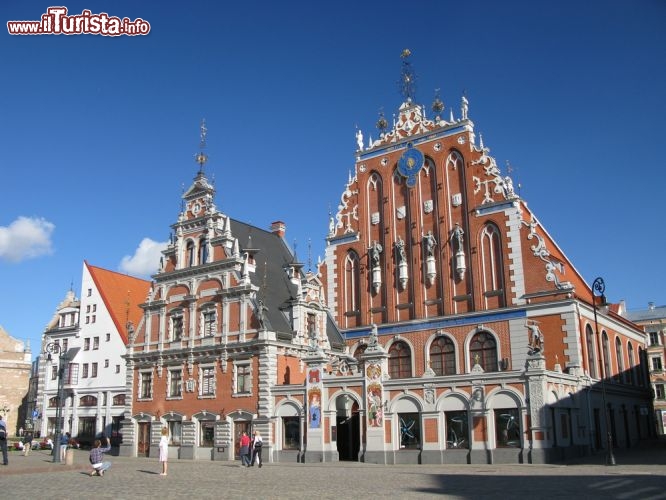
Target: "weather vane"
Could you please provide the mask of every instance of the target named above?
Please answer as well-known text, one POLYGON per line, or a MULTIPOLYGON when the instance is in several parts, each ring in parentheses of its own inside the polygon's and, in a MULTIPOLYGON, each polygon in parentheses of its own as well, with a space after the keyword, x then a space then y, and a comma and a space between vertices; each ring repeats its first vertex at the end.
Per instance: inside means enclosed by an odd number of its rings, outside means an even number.
POLYGON ((416 76, 409 60, 411 53, 409 49, 404 49, 401 54, 402 62, 401 74, 399 84, 401 94, 407 102, 411 102, 413 97, 415 96, 416 84, 416 76))
POLYGON ((200 168, 200 173, 204 171, 204 166, 208 159, 208 155, 203 152, 206 147, 206 143, 207 131, 205 119, 202 119, 200 130, 200 136, 201 138, 200 143, 200 147, 201 151, 195 155, 195 161, 199 164, 200 168))

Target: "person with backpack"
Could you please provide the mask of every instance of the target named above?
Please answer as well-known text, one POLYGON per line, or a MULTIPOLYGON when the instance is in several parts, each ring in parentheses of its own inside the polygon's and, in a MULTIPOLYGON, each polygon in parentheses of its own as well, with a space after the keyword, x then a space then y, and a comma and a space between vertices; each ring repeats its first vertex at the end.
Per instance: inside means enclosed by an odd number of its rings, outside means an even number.
POLYGON ((8 459, 7 438, 7 433, 6 422, 4 421, 2 416, 0 416, 0 447, 2 450, 3 461, 3 465, 8 465, 8 459))
POLYGON ((258 467, 261 468, 262 466, 262 451, 263 441, 261 435, 259 431, 255 431, 254 436, 252 450, 252 455, 251 466, 254 466, 255 461, 258 462, 258 467))

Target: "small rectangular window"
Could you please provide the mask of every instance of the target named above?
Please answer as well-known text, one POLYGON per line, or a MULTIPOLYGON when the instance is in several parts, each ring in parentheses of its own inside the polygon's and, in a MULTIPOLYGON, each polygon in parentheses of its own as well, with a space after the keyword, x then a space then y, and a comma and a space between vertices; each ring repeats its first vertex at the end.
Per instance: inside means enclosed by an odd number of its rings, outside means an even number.
POLYGON ((87 378, 89 374, 89 365, 88 363, 84 363, 82 366, 82 378, 87 378))
POLYGON ((251 392, 251 386, 250 375, 251 375, 249 362, 248 364, 240 364, 236 365, 236 393, 247 393, 251 392))
POLYGON ((99 348, 99 337, 97 336, 93 338, 93 350, 98 350, 99 348))
POLYGON ((116 373, 120 373, 120 365, 116 365, 115 372, 116 373))
POLYGON ((59 366, 55 365, 51 367, 51 378, 52 380, 56 380, 57 379, 58 371, 58 367, 59 366))
POLYGON ((111 337, 110 333, 106 333, 106 342, 109 342, 111 337))
POLYGON ((98 364, 97 362, 93 362, 92 364, 91 373, 91 377, 93 378, 97 377, 98 368, 98 364))
POLYGON ((89 298, 92 294, 92 289, 90 288, 88 289, 87 290, 87 295, 89 298))
POLYGON ((68 350, 68 339, 64 338, 63 341, 62 347, 63 351, 64 352, 68 350))
POLYGON ((182 370, 170 370, 169 374, 170 376, 169 393, 169 397, 178 397, 182 396, 182 370))
POLYGON ((141 398, 147 399, 152 397, 152 373, 148 372, 141 373, 141 378, 140 382, 141 384, 139 396, 141 398))
POLYGON ((107 368, 109 367, 109 360, 107 359, 105 359, 105 362, 104 367, 107 368))
POLYGON ((90 338, 85 338, 84 341, 84 350, 90 350, 90 338))

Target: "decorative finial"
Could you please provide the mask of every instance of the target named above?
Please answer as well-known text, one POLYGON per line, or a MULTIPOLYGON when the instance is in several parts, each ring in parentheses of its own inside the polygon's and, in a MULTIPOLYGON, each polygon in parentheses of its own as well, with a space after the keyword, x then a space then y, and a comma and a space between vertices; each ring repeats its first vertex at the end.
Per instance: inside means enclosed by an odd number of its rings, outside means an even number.
POLYGON ((200 165, 199 173, 203 173, 205 163, 206 163, 208 159, 208 155, 203 152, 206 147, 207 128, 206 127, 205 119, 202 119, 200 130, 200 138, 201 136, 200 145, 200 152, 195 155, 195 161, 200 165))
POLYGON ((312 271, 312 245, 311 238, 308 238, 308 271, 312 271))
POLYGON ((440 98, 439 91, 441 89, 435 89, 435 96, 434 100, 432 104, 432 109, 433 111, 436 115, 436 120, 439 121, 439 117, 440 113, 444 110, 444 106, 445 107, 443 102, 440 98))
POLYGON ((376 126, 379 130, 382 135, 388 127, 388 123, 384 116, 384 114, 383 109, 380 109, 379 114, 379 118, 377 122, 376 121, 376 126))
POLYGON ((409 49, 404 49, 401 55, 402 61, 401 75, 399 85, 401 94, 407 102, 412 102, 412 98, 415 96, 416 84, 416 76, 409 60, 411 53, 409 49))

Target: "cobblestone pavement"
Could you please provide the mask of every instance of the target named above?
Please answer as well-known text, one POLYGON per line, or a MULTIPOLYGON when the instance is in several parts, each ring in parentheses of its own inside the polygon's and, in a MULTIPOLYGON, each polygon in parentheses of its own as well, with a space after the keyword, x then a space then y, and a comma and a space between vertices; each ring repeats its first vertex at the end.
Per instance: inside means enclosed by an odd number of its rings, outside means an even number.
POLYGON ((437 497, 444 499, 536 499, 540 500, 568 498, 640 500, 666 500, 666 447, 652 447, 648 450, 617 454, 617 467, 605 466, 601 455, 576 463, 561 465, 381 465, 346 462, 319 464, 265 464, 263 468, 242 468, 235 462, 189 461, 170 460, 168 477, 160 476, 160 465, 156 458, 134 458, 107 456, 113 465, 104 477, 89 477, 88 452, 75 450, 74 465, 54 464, 48 452, 38 450, 27 457, 11 452, 9 466, 0 466, 0 499, 26 498, 72 499, 95 497, 101 499, 174 498, 283 499, 397 498, 406 499, 437 497))

